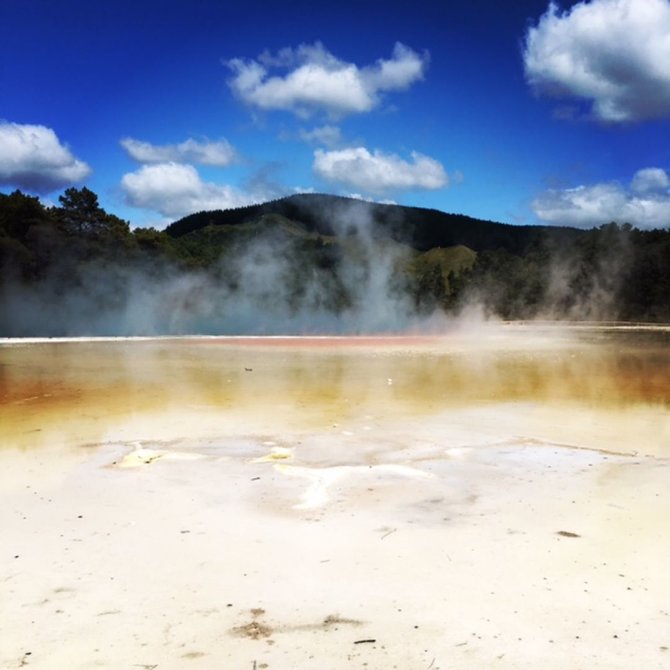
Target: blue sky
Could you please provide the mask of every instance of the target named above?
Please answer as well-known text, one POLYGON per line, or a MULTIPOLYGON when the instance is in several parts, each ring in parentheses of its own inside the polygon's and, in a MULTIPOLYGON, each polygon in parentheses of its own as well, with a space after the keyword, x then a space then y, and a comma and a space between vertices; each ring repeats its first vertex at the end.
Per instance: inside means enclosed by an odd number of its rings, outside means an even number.
POLYGON ((97 193, 103 206, 134 224, 160 227, 191 211, 236 206, 302 191, 326 192, 438 209, 512 223, 551 223, 589 227, 617 219, 646 228, 670 225, 670 0, 595 0, 550 5, 547 0, 406 2, 228 2, 209 0, 85 0, 3 0, 0 48, 0 188, 4 193, 18 187, 55 204, 64 187, 86 185, 97 193))

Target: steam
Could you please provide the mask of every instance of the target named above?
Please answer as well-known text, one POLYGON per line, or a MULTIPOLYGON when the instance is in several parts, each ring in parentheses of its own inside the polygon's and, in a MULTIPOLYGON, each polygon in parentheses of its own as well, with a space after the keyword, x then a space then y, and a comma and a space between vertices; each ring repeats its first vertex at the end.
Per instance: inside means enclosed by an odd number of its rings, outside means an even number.
POLYGON ((602 257, 596 260, 592 272, 586 278, 571 261, 556 261, 550 266, 549 281, 545 299, 539 313, 540 318, 552 319, 561 318, 570 320, 591 321, 613 320, 619 318, 617 303, 617 297, 622 284, 622 273, 629 260, 626 256, 615 256, 609 259, 602 257), (580 279, 586 283, 580 291, 576 291, 576 284, 580 279))
MULTIPOLYGON (((239 227, 235 244, 208 270, 185 270, 166 260, 106 261, 96 258, 87 262, 62 260, 40 282, 24 283, 17 277, 5 277, 0 289, 0 336, 60 336, 259 335, 421 333, 480 327, 485 321, 501 319, 604 320, 627 318, 620 311, 620 298, 626 291, 626 276, 635 260, 630 228, 613 225, 554 248, 535 259, 532 251, 522 258, 508 254, 499 268, 479 261, 472 273, 449 278, 450 286, 438 296, 430 293, 434 276, 428 276, 428 293, 423 293, 409 270, 417 251, 393 238, 392 231, 403 221, 377 223, 370 203, 348 199, 328 199, 310 203, 320 210, 304 212, 320 223, 321 235, 297 229, 292 221, 271 214, 247 228, 239 227)), ((430 266, 429 273, 437 269, 438 284, 442 280, 441 267, 430 266)))
POLYGON ((322 268, 306 261, 299 237, 279 225, 266 226, 265 232, 235 246, 209 271, 179 271, 168 262, 146 266, 91 263, 75 265, 77 276, 64 279, 57 270, 38 284, 24 284, 16 279, 5 283, 0 298, 0 333, 9 336, 102 336, 217 334, 349 334, 404 331, 435 327, 436 317, 418 315, 401 270, 410 259, 410 248, 378 236, 368 203, 344 200, 317 214, 332 227, 339 244, 332 243, 333 263, 322 268))
POLYGON ((632 228, 610 224, 572 242, 551 246, 541 254, 529 250, 524 259, 509 256, 508 265, 502 270, 496 267, 490 275, 485 271, 465 288, 456 306, 459 318, 469 314, 479 314, 484 321, 492 318, 550 321, 614 321, 629 318, 625 311, 625 297, 626 285, 635 261, 635 250, 631 240, 632 228))

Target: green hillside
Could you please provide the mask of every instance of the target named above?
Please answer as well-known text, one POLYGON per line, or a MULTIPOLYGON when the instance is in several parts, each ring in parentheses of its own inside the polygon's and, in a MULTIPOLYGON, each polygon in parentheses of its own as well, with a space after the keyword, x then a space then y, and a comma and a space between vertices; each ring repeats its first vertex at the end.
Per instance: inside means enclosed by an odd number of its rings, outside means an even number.
POLYGON ((349 332, 397 331, 435 313, 455 314, 475 304, 486 313, 506 319, 583 319, 670 322, 670 230, 643 231, 616 222, 590 230, 540 226, 513 226, 425 209, 377 204, 327 195, 301 195, 240 209, 195 213, 162 230, 136 228, 100 207, 95 194, 86 189, 67 189, 56 207, 45 207, 37 198, 18 192, 0 196, 0 336, 349 332))
POLYGON ((452 214, 430 209, 373 203, 324 194, 299 194, 269 202, 235 209, 200 212, 184 217, 167 227, 166 233, 176 239, 208 226, 235 226, 257 220, 266 215, 278 215, 294 222, 298 222, 307 230, 329 236, 345 233, 363 226, 373 228, 378 235, 390 237, 423 252, 433 248, 464 245, 476 251, 504 249, 512 253, 522 253, 548 239, 556 245, 572 242, 581 232, 571 228, 551 226, 518 226, 477 219, 460 214, 452 214))

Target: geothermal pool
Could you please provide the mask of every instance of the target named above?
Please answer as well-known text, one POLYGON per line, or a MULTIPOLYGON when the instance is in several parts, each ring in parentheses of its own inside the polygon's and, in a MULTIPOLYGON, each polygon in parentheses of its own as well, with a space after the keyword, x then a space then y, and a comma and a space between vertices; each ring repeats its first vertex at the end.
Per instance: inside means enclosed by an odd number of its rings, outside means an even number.
POLYGON ((345 338, 203 338, 0 342, 0 668, 263 668, 470 669, 670 668, 670 525, 670 329, 529 327, 512 324, 429 337, 345 338))

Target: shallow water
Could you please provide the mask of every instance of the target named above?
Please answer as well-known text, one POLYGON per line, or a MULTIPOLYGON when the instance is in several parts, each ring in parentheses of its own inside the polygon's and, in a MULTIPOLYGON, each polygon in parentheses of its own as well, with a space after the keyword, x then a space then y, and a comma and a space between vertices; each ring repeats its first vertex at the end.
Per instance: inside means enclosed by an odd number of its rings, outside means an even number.
POLYGON ((3 444, 24 447, 60 444, 73 446, 125 439, 179 440, 248 435, 282 436, 340 430, 370 441, 399 427, 426 436, 438 429, 448 446, 514 439, 535 440, 627 453, 670 456, 670 335, 664 330, 647 331, 510 327, 438 338, 199 338, 144 340, 11 342, 0 345, 0 420, 3 444))
POLYGON ((201 670, 213 668, 438 669, 522 668, 571 669, 615 670, 667 667, 670 582, 667 575, 670 444, 670 331, 502 327, 435 338, 211 338, 143 340, 7 342, 0 345, 0 517, 4 548, 0 561, 0 667, 81 668, 152 667, 201 670))

